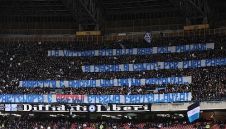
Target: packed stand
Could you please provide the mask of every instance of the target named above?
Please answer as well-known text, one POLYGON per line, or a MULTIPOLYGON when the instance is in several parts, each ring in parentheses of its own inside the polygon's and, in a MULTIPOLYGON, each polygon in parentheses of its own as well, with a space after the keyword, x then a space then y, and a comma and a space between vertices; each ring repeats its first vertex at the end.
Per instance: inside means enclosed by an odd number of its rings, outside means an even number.
POLYGON ((22 93, 26 94, 30 93, 43 94, 56 93, 55 89, 47 88, 37 88, 31 89, 19 87, 19 81, 24 80, 67 80, 106 79, 129 78, 153 78, 160 77, 183 76, 192 76, 192 83, 188 85, 144 85, 139 87, 131 86, 130 88, 126 87, 93 88, 64 88, 59 92, 63 94, 98 94, 96 95, 105 94, 137 94, 160 93, 187 92, 191 91, 192 93, 193 100, 199 100, 203 101, 208 100, 223 100, 226 96, 226 66, 208 67, 193 69, 156 70, 139 72, 97 73, 83 73, 81 67, 82 65, 89 64, 112 64, 135 63, 162 61, 178 61, 196 59, 218 58, 223 57, 226 53, 225 49, 226 45, 226 37, 220 37, 206 36, 209 38, 203 39, 189 37, 184 39, 180 38, 163 38, 153 41, 152 45, 145 43, 135 43, 127 41, 119 41, 112 43, 101 44, 95 43, 94 44, 90 43, 62 43, 40 42, 31 43, 29 42, 23 42, 3 43, 0 47, 0 59, 1 57, 0 66, 0 94, 17 94, 22 93), (59 49, 78 50, 97 49, 118 48, 122 48, 119 44, 123 43, 126 48, 137 48, 155 46, 161 46, 178 45, 196 43, 210 43, 215 42, 215 50, 211 50, 199 52, 182 53, 160 54, 141 56, 130 56, 108 57, 94 57, 90 58, 84 57, 47 57, 47 50, 59 49))
POLYGON ((20 128, 27 129, 226 129, 226 123, 223 121, 209 121, 205 120, 199 121, 192 123, 188 123, 186 120, 182 121, 176 120, 161 122, 163 121, 159 121, 131 120, 123 120, 119 121, 115 120, 90 120, 86 121, 80 120, 76 120, 65 118, 52 118, 48 117, 44 119, 35 118, 31 117, 23 117, 5 116, 1 116, 0 119, 1 124, 0 125, 0 129, 22 129, 20 128))

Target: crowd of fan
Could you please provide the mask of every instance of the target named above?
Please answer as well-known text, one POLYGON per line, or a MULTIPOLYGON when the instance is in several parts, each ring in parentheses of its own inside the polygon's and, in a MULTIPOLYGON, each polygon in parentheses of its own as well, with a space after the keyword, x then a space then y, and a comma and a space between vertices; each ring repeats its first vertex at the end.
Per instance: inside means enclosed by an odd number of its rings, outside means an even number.
POLYGON ((98 64, 121 64, 138 63, 157 62, 161 62, 176 61, 180 62, 186 60, 198 60, 205 59, 220 58, 224 58, 226 53, 226 51, 222 49, 223 50, 217 50, 199 51, 186 53, 182 53, 178 54, 178 53, 167 54, 163 54, 159 55, 160 54, 146 55, 141 55, 137 56, 131 55, 133 56, 124 56, 116 57, 118 56, 112 57, 93 57, 88 59, 86 58, 81 58, 80 61, 81 61, 83 65, 98 64))
MULTIPOLYGON (((189 123, 185 120, 168 120, 170 121, 155 120, 123 120, 119 121, 115 120, 86 120, 86 121, 67 118, 54 118, 48 117, 44 119, 29 117, 30 116, 23 117, 5 116, 1 116, 0 119, 0 129, 53 129, 226 129, 226 123, 222 121, 202 120, 198 121, 194 123, 189 123)), ((165 118, 161 118, 163 119, 165 120, 165 118)))
MULTIPOLYGON (((19 87, 18 85, 18 81, 11 82, 11 85, 6 82, 2 82, 1 85, 5 85, 4 87, 0 87, 0 94, 12 93, 17 94, 22 93, 26 94, 27 93, 43 94, 56 93, 65 94, 81 94, 79 95, 88 94, 94 94, 98 95, 103 94, 134 94, 163 93, 186 92, 192 92, 192 96, 193 100, 198 100, 202 101, 209 100, 222 100, 226 95, 226 87, 225 83, 226 73, 226 67, 209 67, 205 68, 192 69, 180 70, 166 70, 142 72, 132 73, 128 72, 114 73, 107 73, 109 74, 99 73, 100 74, 95 73, 92 77, 94 79, 98 79, 98 76, 109 79, 120 78, 127 78, 131 77, 138 78, 147 78, 160 77, 183 76, 192 76, 192 83, 188 85, 151 85, 135 86, 127 87, 129 86, 119 87, 120 86, 101 88, 65 88, 61 90, 56 90, 47 87, 43 88, 39 87, 31 89, 27 88, 19 87)), ((78 79, 80 78, 75 78, 78 79)))
POLYGON ((192 69, 157 70, 138 72, 122 72, 114 73, 116 72, 104 73, 83 73, 81 67, 83 64, 112 64, 135 63, 162 61, 178 61, 196 59, 217 58, 224 57, 226 53, 225 49, 226 45, 226 37, 216 37, 210 36, 204 39, 191 38, 191 37, 185 39, 177 38, 165 38, 154 40, 152 46, 161 46, 176 45, 196 43, 206 43, 215 42, 215 50, 211 50, 199 52, 195 52, 170 54, 161 54, 141 56, 130 56, 108 57, 94 57, 90 58, 82 57, 47 57, 47 50, 60 49, 79 50, 113 48, 120 48, 119 44, 123 44, 126 48, 145 47, 150 47, 150 45, 143 43, 128 43, 128 41, 121 41, 110 44, 111 43, 103 44, 79 43, 78 44, 72 43, 44 43, 40 42, 34 43, 24 43, 20 42, 4 43, 0 47, 0 86, 0 94, 13 93, 29 93, 46 94, 56 92, 50 88, 33 88, 35 89, 22 88, 18 86, 19 81, 24 80, 68 80, 105 79, 128 78, 153 78, 160 77, 183 76, 192 76, 192 84, 188 85, 164 85, 160 86, 152 85, 146 85, 138 87, 131 86, 131 88, 125 87, 92 88, 68 88, 62 89, 61 93, 68 94, 135 94, 158 93, 187 92, 191 91, 193 96, 193 100, 220 100, 226 96, 226 66, 209 67, 192 69))

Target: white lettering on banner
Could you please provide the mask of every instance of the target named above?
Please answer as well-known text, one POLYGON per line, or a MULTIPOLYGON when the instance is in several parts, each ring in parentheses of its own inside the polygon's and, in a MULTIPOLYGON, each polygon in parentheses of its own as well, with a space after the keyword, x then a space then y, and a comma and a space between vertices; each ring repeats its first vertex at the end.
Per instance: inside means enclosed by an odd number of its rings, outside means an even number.
MULTIPOLYGON (((196 60, 190 60, 179 62, 159 62, 151 63, 133 64, 121 64, 119 65, 125 66, 129 66, 129 69, 125 68, 120 70, 121 71, 142 71, 153 70, 170 69, 179 69, 196 68, 202 67, 215 66, 219 66, 226 65, 226 58, 220 58, 216 59, 212 59, 196 60)), ((120 72, 116 70, 111 68, 109 69, 107 69, 107 65, 92 65, 88 66, 82 66, 83 72, 92 72, 94 71, 91 70, 89 71, 88 70, 86 71, 85 67, 100 67, 102 68, 101 71, 97 69, 94 72, 118 72, 120 72)))
POLYGON ((192 97, 191 93, 189 92, 187 93, 176 93, 160 94, 156 94, 136 95, 70 95, 52 94, 44 95, 24 94, 19 95, 13 94, 8 94, 0 95, 0 103, 80 103, 93 103, 91 104, 99 103, 106 104, 111 103, 116 104, 123 103, 121 104, 141 103, 161 103, 180 102, 191 101, 192 97))
POLYGON ((39 81, 19 81, 19 86, 22 87, 32 88, 39 87, 45 87, 58 88, 71 87, 75 88, 86 87, 102 87, 121 86, 129 86, 129 82, 131 82, 131 85, 134 86, 148 85, 153 84, 153 85, 172 84, 190 84, 191 82, 191 76, 186 76, 184 77, 175 77, 159 78, 135 79, 136 78, 118 79, 114 79, 108 80, 104 79, 96 80, 80 80, 62 81, 55 81, 51 80, 39 81))
POLYGON ((37 105, 31 104, 6 104, 2 106, 5 107, 1 110, 5 110, 7 112, 17 111, 22 112, 54 112, 63 113, 68 112, 73 113, 84 112, 82 113, 103 112, 144 112, 151 111, 151 104, 110 104, 106 105, 100 104, 61 104, 54 105, 48 104, 41 104, 37 105))
POLYGON ((113 56, 132 55, 148 55, 152 54, 169 53, 178 53, 187 52, 198 51, 202 51, 212 49, 214 49, 214 43, 205 43, 201 44, 197 44, 183 45, 175 46, 161 47, 145 48, 141 48, 123 49, 111 49, 93 50, 81 51, 63 50, 49 50, 48 52, 48 56, 62 56, 66 57, 75 56, 81 57, 80 56, 84 57, 85 56, 89 57, 96 56, 113 56))

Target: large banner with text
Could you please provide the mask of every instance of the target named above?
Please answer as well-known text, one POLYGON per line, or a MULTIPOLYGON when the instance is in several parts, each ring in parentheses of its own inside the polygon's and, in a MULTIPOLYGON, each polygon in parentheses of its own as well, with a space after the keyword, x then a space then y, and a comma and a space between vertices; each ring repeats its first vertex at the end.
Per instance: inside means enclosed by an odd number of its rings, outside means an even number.
POLYGON ((163 103, 180 102, 184 102, 191 101, 192 99, 192 95, 189 91, 188 93, 176 93, 160 94, 156 94, 136 95, 72 95, 52 94, 45 95, 29 94, 4 94, 0 95, 0 103, 95 103, 101 103, 105 104, 112 103, 118 104, 119 103, 127 104, 134 103, 163 103))
POLYGON ((226 58, 219 58, 217 59, 212 59, 194 60, 190 60, 178 62, 158 62, 146 63, 132 64, 128 64, 110 65, 86 65, 82 66, 83 73, 84 72, 111 72, 130 71, 141 71, 152 70, 171 69, 182 69, 195 68, 213 66, 219 66, 226 65, 226 58))
POLYGON ((211 49, 214 49, 214 43, 204 43, 202 44, 192 44, 188 45, 170 46, 162 47, 144 48, 140 48, 122 49, 110 49, 92 50, 82 51, 64 50, 49 50, 48 52, 48 56, 53 56, 76 57, 84 57, 103 56, 113 56, 132 55, 148 55, 152 54, 171 53, 179 53, 186 52, 199 51, 203 51, 211 49))
POLYGON ((24 81, 20 81, 19 84, 20 87, 32 88, 39 87, 61 88, 68 87, 76 88, 89 87, 102 87, 121 86, 133 86, 152 85, 157 85, 176 84, 190 84, 192 81, 192 77, 190 76, 186 76, 182 77, 176 77, 158 78, 139 79, 130 78, 128 79, 114 79, 108 80, 104 79, 94 80, 78 80, 62 81, 46 80, 42 81, 38 81, 34 80, 35 81, 28 80, 24 81))

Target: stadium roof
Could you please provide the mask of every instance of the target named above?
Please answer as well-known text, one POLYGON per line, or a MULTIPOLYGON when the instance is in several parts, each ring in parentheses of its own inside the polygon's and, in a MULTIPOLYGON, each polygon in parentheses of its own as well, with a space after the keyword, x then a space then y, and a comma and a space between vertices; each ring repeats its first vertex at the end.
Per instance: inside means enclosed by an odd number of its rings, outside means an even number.
POLYGON ((47 16, 52 17, 56 16, 63 17, 68 17, 78 24, 101 24, 106 21, 111 20, 113 16, 115 20, 116 19, 122 19, 128 17, 133 17, 134 19, 145 18, 153 18, 161 16, 168 16, 172 15, 176 17, 191 18, 195 17, 199 17, 203 18, 205 17, 214 19, 218 15, 225 12, 226 2, 225 0, 164 0, 0 0, 0 17, 4 16, 5 17, 10 16, 8 17, 16 16, 21 17, 25 17, 47 16))

